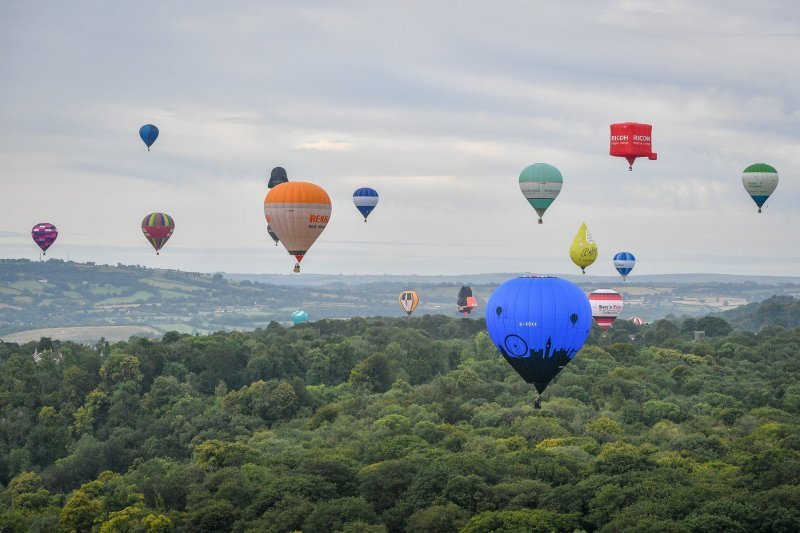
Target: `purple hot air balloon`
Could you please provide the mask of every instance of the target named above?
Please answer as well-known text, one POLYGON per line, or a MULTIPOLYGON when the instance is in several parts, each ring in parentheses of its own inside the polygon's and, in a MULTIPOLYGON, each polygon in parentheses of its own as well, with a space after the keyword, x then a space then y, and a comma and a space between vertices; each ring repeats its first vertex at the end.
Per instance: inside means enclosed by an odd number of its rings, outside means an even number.
POLYGON ((33 239, 41 249, 45 256, 47 249, 51 246, 58 236, 58 231, 55 225, 48 223, 38 223, 32 229, 31 234, 33 239))

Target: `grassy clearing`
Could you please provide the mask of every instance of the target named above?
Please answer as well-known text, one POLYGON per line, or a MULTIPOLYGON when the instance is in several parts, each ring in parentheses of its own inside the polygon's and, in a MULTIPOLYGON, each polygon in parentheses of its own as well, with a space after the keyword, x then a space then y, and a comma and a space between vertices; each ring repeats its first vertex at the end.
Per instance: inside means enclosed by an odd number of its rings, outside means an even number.
POLYGON ((9 287, 17 289, 21 291, 24 290, 28 290, 32 292, 37 294, 41 294, 44 290, 44 285, 38 281, 34 280, 27 280, 15 282, 10 284, 9 287))
POLYGON ((176 331, 180 333, 190 334, 194 334, 196 332, 201 332, 194 326, 189 324, 181 323, 156 323, 155 325, 161 330, 165 332, 170 331, 176 331))
POLYGON ((24 343, 32 341, 37 341, 42 337, 47 337, 64 341, 85 342, 97 342, 101 337, 113 342, 127 339, 132 336, 158 337, 162 334, 158 329, 148 326, 132 326, 92 326, 49 328, 44 328, 22 331, 4 335, 2 339, 6 342, 24 343))
POLYGON ((113 285, 104 284, 90 287, 89 291, 93 294, 101 296, 106 295, 110 296, 123 293, 125 288, 113 285))
POLYGON ((134 303, 147 301, 153 298, 153 294, 146 291, 137 291, 130 295, 118 297, 109 298, 96 303, 97 306, 108 305, 114 305, 134 303))
POLYGON ((62 291, 62 296, 66 298, 75 299, 81 299, 82 295, 79 293, 75 291, 71 290, 66 290, 68 291, 62 291))
POLYGON ((160 289, 160 296, 164 299, 196 299, 197 297, 196 295, 188 294, 181 292, 174 291, 170 290, 160 289))
POLYGON ((160 289, 186 291, 191 292, 206 291, 208 287, 200 287, 178 282, 160 279, 142 279, 141 282, 160 289))

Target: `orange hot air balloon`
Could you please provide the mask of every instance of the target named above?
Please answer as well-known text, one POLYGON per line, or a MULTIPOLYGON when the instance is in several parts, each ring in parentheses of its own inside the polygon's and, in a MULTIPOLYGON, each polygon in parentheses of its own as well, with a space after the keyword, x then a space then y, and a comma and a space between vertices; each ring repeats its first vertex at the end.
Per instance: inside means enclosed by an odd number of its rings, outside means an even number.
POLYGON ((419 297, 417 293, 412 290, 401 292, 398 298, 400 305, 407 314, 410 318, 410 316, 416 308, 419 302, 419 297))
POLYGON ((298 273, 303 257, 325 228, 329 220, 331 212, 331 200, 324 189, 312 183, 293 181, 279 184, 270 189, 264 200, 264 213, 268 224, 290 254, 298 260, 293 270, 298 273))

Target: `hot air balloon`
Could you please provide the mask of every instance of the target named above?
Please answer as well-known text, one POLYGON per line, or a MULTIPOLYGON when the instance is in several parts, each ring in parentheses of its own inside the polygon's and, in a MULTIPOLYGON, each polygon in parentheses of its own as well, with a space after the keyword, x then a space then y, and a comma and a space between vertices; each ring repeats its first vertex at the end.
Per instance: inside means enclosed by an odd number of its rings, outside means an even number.
POLYGON ((147 147, 149 152, 151 145, 155 142, 158 137, 159 133, 159 129, 155 125, 151 124, 146 124, 140 127, 139 132, 140 137, 147 147))
POLYGON ((268 224, 267 231, 268 233, 270 237, 271 237, 275 244, 276 247, 279 243, 279 239, 272 229, 268 224))
POLYGON ((467 286, 462 286, 458 294, 457 305, 459 313, 460 311, 465 316, 469 315, 472 310, 478 306, 475 298, 473 295, 471 287, 467 286))
POLYGON ((364 218, 364 222, 367 223, 367 218, 377 204, 379 199, 378 193, 373 188, 364 187, 356 190, 353 195, 353 200, 356 207, 364 218))
POLYGON ((629 318, 627 320, 636 326, 640 326, 645 324, 645 321, 641 318, 637 316, 633 316, 629 318))
POLYGON ((608 330, 621 312, 623 307, 623 298, 619 293, 612 289, 599 289, 592 292, 588 298, 591 305, 592 317, 604 331, 608 330))
POLYGON ((277 185, 283 183, 288 182, 287 171, 282 167, 276 167, 272 169, 270 177, 268 184, 268 188, 271 189, 277 185))
MULTIPOLYGON (((500 353, 526 382, 533 384, 540 395, 550 382, 576 355, 584 343, 590 331, 592 316, 589 302, 583 291, 574 284, 562 278, 543 276, 513 278, 507 281, 495 290, 487 303, 485 316, 488 333, 500 353)), ((534 406, 539 407, 538 396, 534 406)))
POLYGON ((418 294, 414 291, 402 291, 399 296, 399 304, 407 314, 409 317, 416 308, 419 302, 418 294))
POLYGON ((595 260, 598 254, 598 249, 596 244, 592 238, 585 223, 582 223, 570 247, 570 256, 572 260, 577 266, 581 267, 582 273, 585 273, 585 268, 592 264, 595 260))
POLYGON ((623 157, 629 162, 629 170, 632 170, 632 166, 636 158, 641 157, 646 157, 650 160, 657 160, 657 154, 652 151, 652 126, 648 124, 643 124, 632 122, 610 124, 611 135, 610 136, 610 156, 623 157))
POLYGON ((31 234, 33 239, 42 251, 43 255, 46 255, 46 251, 55 241, 58 235, 58 231, 55 225, 48 223, 39 223, 32 227, 31 234))
POLYGON ((524 168, 519 177, 519 186, 524 196, 535 210, 539 216, 539 224, 543 224, 542 217, 545 212, 554 201, 560 192, 563 183, 563 179, 559 170, 554 166, 544 163, 537 163, 524 168))
POLYGON ((625 281, 627 276, 631 271, 635 264, 635 256, 629 252, 618 252, 613 258, 613 264, 622 277, 623 281, 625 281))
POLYGON ((154 248, 159 256, 160 250, 166 243, 174 232, 175 226, 174 220, 167 214, 155 212, 148 215, 142 220, 142 230, 146 238, 154 248))
POLYGON ((305 323, 308 321, 308 316, 306 312, 302 310, 296 310, 291 315, 291 320, 294 325, 305 323))
POLYGON ((300 272, 300 263, 308 250, 325 228, 331 215, 331 201, 325 190, 317 185, 305 182, 284 182, 270 189, 264 200, 264 211, 267 222, 289 253, 298 260, 293 271, 300 272))
POLYGON ((759 163, 748 166, 744 171, 742 177, 742 181, 746 190, 758 207, 758 213, 761 213, 761 208, 778 185, 779 177, 775 168, 767 164, 762 163, 759 163))

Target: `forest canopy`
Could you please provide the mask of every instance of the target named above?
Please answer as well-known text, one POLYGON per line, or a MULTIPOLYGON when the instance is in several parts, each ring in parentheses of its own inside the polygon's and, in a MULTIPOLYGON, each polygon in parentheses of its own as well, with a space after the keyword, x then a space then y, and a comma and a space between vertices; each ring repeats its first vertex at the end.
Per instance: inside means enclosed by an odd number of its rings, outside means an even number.
POLYGON ((159 340, 132 338, 126 342, 89 346, 42 338, 38 343, 0 345, 0 531, 391 531, 798 531, 800 524, 800 330, 767 325, 758 334, 735 329, 721 317, 659 321, 642 327, 618 320, 606 335, 595 325, 586 345, 542 395, 542 410, 532 408, 536 392, 503 361, 488 338, 483 321, 426 315, 418 318, 327 320, 287 328, 275 323, 254 331, 195 336, 169 332, 159 340), (706 330, 705 340, 693 341, 695 330, 706 330))

